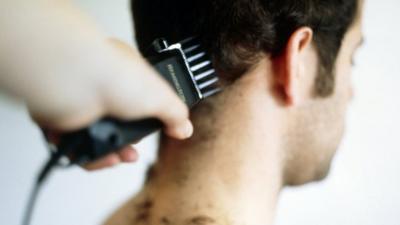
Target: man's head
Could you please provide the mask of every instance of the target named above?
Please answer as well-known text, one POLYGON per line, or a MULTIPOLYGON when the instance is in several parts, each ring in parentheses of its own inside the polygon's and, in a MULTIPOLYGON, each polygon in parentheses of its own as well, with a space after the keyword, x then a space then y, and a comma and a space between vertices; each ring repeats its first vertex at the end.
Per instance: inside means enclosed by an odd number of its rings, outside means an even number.
MULTIPOLYGON (((145 51, 154 39, 163 37, 172 42, 179 41, 191 36, 199 36, 212 58, 216 69, 224 85, 240 92, 258 92, 261 97, 246 100, 255 101, 260 105, 266 105, 279 111, 278 118, 281 136, 280 146, 284 156, 284 175, 286 184, 299 184, 324 177, 334 154, 342 137, 346 107, 351 95, 350 73, 352 57, 361 39, 360 0, 330 0, 321 2, 316 0, 198 0, 189 1, 171 0, 133 0, 133 8, 138 45, 141 52, 145 51)), ((255 119, 269 115, 261 106, 260 110, 252 115, 255 119)), ((223 93, 221 98, 230 98, 235 94, 223 93)), ((211 107, 229 107, 229 105, 216 104, 211 107)), ((269 124, 260 124, 260 130, 269 124)))

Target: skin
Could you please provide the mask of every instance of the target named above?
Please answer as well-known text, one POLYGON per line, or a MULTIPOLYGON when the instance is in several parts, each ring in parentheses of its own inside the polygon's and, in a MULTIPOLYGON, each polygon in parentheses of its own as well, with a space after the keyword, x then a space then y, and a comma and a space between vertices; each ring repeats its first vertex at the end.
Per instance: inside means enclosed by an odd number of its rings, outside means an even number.
POLYGON ((280 57, 272 59, 266 56, 250 71, 238 81, 225 89, 223 93, 202 103, 193 111, 192 118, 196 133, 188 140, 179 142, 163 137, 160 148, 159 160, 149 171, 146 184, 140 193, 111 216, 104 225, 171 224, 181 225, 230 224, 247 224, 251 225, 272 224, 279 192, 286 185, 298 185, 322 179, 328 174, 330 163, 342 138, 347 107, 352 97, 351 72, 353 56, 362 41, 361 22, 361 8, 360 14, 347 33, 338 57, 335 69, 336 83, 334 92, 331 96, 324 98, 316 96, 314 90, 318 62, 316 52, 311 40, 313 33, 311 29, 304 27, 293 33, 284 52, 280 57))
MULTIPOLYGON (((71 0, 59 0, 55 1, 43 0, 3 0, 0 5, 0 90, 23 101, 27 106, 34 120, 43 128, 49 131, 50 138, 54 143, 61 133, 80 129, 106 116, 110 116, 122 120, 137 120, 145 118, 158 118, 165 124, 164 132, 172 138, 183 139, 190 137, 193 130, 189 117, 188 109, 171 88, 147 63, 140 55, 137 50, 117 40, 109 39, 86 14, 78 9, 71 0)), ((137 160, 137 153, 130 146, 85 167, 90 170, 108 167, 121 162, 131 162, 137 160)))

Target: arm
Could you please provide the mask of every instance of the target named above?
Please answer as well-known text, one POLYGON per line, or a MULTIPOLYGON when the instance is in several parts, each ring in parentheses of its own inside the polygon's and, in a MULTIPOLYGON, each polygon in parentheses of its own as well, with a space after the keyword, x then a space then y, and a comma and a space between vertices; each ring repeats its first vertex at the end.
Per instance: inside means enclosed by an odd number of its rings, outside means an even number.
POLYGON ((188 110, 171 89, 142 58, 135 49, 116 41, 110 41, 96 26, 90 19, 69 1, 65 0, 54 1, 46 0, 31 1, 27 0, 6 0, 1 2, 0 13, 0 88, 20 98, 26 102, 33 117, 43 127, 63 131, 74 130, 85 126, 105 115, 113 116, 120 119, 133 120, 148 117, 156 117, 165 123, 167 134, 177 138, 185 138, 191 135, 192 130, 188 117, 188 110))

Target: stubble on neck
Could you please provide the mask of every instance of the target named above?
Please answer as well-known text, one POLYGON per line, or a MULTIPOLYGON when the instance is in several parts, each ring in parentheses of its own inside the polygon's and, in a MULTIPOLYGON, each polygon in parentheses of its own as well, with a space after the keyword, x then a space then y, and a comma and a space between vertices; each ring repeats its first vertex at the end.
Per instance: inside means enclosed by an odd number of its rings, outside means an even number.
POLYGON ((261 103, 260 94, 244 88, 239 88, 224 96, 217 96, 212 101, 201 104, 193 113, 192 118, 195 128, 194 136, 187 141, 176 141, 165 137, 161 138, 158 161, 148 170, 146 183, 141 193, 118 212, 110 221, 115 221, 124 216, 136 214, 130 218, 130 222, 108 223, 106 225, 123 224, 159 224, 163 225, 182 224, 194 225, 223 224, 229 225, 244 224, 252 225, 267 224, 272 224, 277 199, 282 186, 282 158, 279 140, 280 131, 274 110, 269 109, 270 105, 261 103))

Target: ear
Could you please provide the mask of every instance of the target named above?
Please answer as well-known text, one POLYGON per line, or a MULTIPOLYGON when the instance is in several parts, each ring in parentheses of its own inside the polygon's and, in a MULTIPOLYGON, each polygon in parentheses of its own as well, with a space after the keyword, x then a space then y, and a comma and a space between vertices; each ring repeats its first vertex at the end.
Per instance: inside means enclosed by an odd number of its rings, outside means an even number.
POLYGON ((309 61, 309 56, 308 51, 312 45, 313 33, 312 29, 308 27, 302 27, 297 30, 291 35, 283 52, 274 60, 276 76, 279 91, 284 98, 286 105, 291 106, 301 105, 304 100, 304 90, 308 84, 305 81, 304 76, 307 76, 305 69, 309 61))

